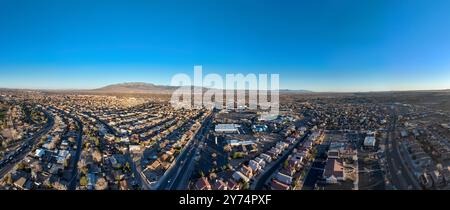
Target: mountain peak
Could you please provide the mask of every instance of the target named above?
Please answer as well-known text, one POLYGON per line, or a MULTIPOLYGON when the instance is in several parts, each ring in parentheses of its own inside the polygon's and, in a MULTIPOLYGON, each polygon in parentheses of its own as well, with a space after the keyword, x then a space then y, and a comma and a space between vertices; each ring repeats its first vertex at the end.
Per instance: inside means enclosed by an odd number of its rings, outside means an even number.
POLYGON ((114 84, 92 90, 98 92, 119 93, 169 93, 175 89, 176 87, 169 86, 157 85, 151 83, 139 82, 126 82, 122 83, 114 84))

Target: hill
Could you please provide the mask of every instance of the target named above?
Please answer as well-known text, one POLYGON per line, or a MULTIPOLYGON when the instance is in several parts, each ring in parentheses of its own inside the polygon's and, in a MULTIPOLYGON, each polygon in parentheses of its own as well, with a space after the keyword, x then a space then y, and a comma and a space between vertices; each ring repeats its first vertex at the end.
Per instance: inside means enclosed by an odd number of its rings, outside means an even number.
POLYGON ((137 94, 141 94, 145 93, 152 94, 169 94, 171 93, 179 87, 173 86, 155 85, 155 84, 139 82, 133 82, 131 83, 123 83, 110 85, 100 88, 91 90, 91 92, 104 93, 118 93, 137 94))

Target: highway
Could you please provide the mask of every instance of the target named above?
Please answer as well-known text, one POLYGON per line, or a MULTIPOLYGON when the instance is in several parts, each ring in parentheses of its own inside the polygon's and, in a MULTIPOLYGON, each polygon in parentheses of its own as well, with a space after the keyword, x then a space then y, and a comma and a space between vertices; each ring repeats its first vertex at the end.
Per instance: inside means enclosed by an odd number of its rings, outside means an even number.
POLYGON ((41 110, 46 116, 48 120, 44 127, 33 135, 33 136, 28 139, 25 140, 24 143, 21 148, 14 153, 10 156, 10 159, 6 159, 4 163, 0 166, 0 178, 1 178, 5 175, 12 169, 13 169, 16 164, 24 158, 25 158, 27 154, 31 151, 33 145, 37 143, 42 136, 47 133, 51 130, 54 124, 54 118, 46 111, 42 109, 41 110))

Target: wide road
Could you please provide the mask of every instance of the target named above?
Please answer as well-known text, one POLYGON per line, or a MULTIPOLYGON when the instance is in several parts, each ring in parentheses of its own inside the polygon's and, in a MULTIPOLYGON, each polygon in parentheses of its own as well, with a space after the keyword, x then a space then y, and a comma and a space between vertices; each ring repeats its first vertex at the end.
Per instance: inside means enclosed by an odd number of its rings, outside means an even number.
POLYGON ((418 185, 416 180, 412 180, 410 172, 406 167, 399 155, 399 150, 397 142, 395 138, 396 132, 397 115, 393 109, 393 114, 391 124, 389 128, 388 136, 386 140, 386 157, 389 174, 388 175, 390 181, 393 186, 397 189, 402 190, 413 189, 417 190, 418 189, 422 189, 418 185))
POLYGON ((183 189, 187 189, 190 177, 192 173, 194 167, 195 157, 198 150, 198 147, 205 138, 205 134, 206 134, 211 124, 211 114, 205 120, 201 127, 194 137, 185 148, 176 160, 175 165, 173 165, 159 181, 159 185, 156 189, 163 190, 172 190, 181 188, 183 189))
POLYGON ((15 165, 24 158, 25 158, 27 154, 31 151, 33 145, 37 143, 43 135, 49 132, 52 128, 54 124, 54 118, 46 111, 42 109, 41 110, 46 116, 48 120, 44 127, 37 132, 31 137, 30 138, 25 140, 23 145, 20 150, 16 152, 12 155, 12 159, 8 160, 4 160, 6 161, 2 167, 0 169, 0 178, 1 178, 14 168, 15 165))
POLYGON ((75 116, 71 116, 76 122, 78 126, 77 146, 77 148, 72 164, 71 179, 69 183, 68 189, 71 190, 75 190, 78 182, 77 183, 78 171, 78 163, 82 149, 83 123, 75 116))
POLYGON ((205 126, 202 126, 201 130, 196 135, 194 139, 193 145, 188 152, 186 159, 184 163, 178 172, 176 177, 168 189, 171 190, 186 190, 188 187, 191 176, 195 168, 196 156, 200 153, 200 149, 199 145, 203 142, 205 141, 207 132, 211 127, 212 118, 213 117, 209 116, 208 117, 205 121, 205 126))

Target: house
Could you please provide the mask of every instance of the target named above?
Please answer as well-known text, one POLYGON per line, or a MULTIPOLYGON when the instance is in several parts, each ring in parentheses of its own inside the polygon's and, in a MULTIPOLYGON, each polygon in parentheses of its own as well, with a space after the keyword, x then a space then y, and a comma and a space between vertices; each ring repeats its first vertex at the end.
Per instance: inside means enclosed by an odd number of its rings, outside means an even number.
POLYGON ((293 176, 295 174, 296 170, 293 168, 288 166, 287 168, 285 167, 284 167, 278 171, 281 173, 289 176, 293 176))
POLYGON ((283 142, 277 142, 276 146, 274 146, 280 150, 282 150, 286 149, 289 145, 287 143, 283 142))
POLYGON ((96 175, 92 173, 88 173, 87 176, 87 182, 88 180, 87 189, 89 190, 93 190, 95 188, 96 180, 96 175))
POLYGON ((303 150, 302 152, 294 154, 294 157, 293 155, 292 159, 297 161, 299 163, 303 162, 305 160, 306 154, 303 150))
POLYGON ((140 145, 129 145, 129 148, 130 152, 135 153, 136 153, 140 152, 141 148, 140 145))
POLYGON ((287 139, 286 137, 286 141, 290 144, 293 144, 294 143, 296 139, 292 137, 288 137, 287 139))
POLYGON ((432 179, 435 186, 445 186, 445 182, 444 177, 438 170, 435 170, 430 173, 432 179))
POLYGON ((104 138, 108 141, 114 141, 115 140, 115 136, 111 134, 107 133, 109 134, 106 134, 104 138))
POLYGON ((251 178, 253 175, 253 171, 251 167, 244 165, 243 164, 240 171, 247 177, 251 178))
POLYGON ((129 189, 128 186, 128 181, 125 179, 124 179, 120 181, 119 184, 119 189, 122 190, 128 190, 129 189))
POLYGON ((226 190, 228 189, 228 185, 223 181, 219 179, 217 180, 216 180, 213 186, 213 189, 216 190, 226 190))
POLYGON ((36 157, 40 158, 45 154, 45 150, 40 148, 38 149, 36 149, 35 154, 36 157))
POLYGON ((230 190, 240 190, 240 185, 238 183, 231 179, 230 178, 227 182, 227 189, 230 190))
POLYGON ((232 177, 235 181, 240 182, 241 180, 245 182, 248 182, 250 179, 246 176, 240 172, 239 171, 235 171, 232 176, 232 177))
POLYGON ((294 179, 290 176, 279 172, 275 175, 275 179, 280 182, 287 185, 291 185, 293 180, 294 179))
POLYGON ((264 168, 266 165, 266 163, 262 158, 256 157, 254 160, 259 164, 261 168, 264 168))
POLYGON ((151 164, 146 167, 151 170, 155 170, 161 166, 161 162, 158 160, 156 160, 151 164))
POLYGON ((327 153, 327 157, 330 159, 335 159, 339 158, 340 154, 339 156, 339 150, 335 149, 331 150, 330 149, 327 153))
POLYGON ((57 157, 57 163, 62 164, 64 164, 66 160, 70 158, 70 152, 67 150, 60 150, 57 157))
POLYGON ((249 167, 253 170, 251 171, 256 172, 260 170, 261 168, 261 167, 258 162, 257 162, 254 160, 250 160, 249 163, 249 167))
POLYGON ((363 146, 367 148, 371 148, 375 147, 376 141, 375 137, 373 136, 369 136, 365 137, 364 141, 363 146))
POLYGON ((270 185, 271 190, 289 190, 290 188, 290 186, 280 182, 274 179, 273 179, 270 185))
MULTIPOLYGON (((120 142, 127 143, 129 143, 130 142, 129 137, 128 137, 124 136, 126 137, 121 137, 120 142)), ((126 130, 125 132, 127 132, 126 130)))
POLYGON ((309 140, 308 139, 305 143, 304 141, 303 148, 304 146, 307 150, 308 149, 312 148, 313 144, 313 142, 309 140))
POLYGON ((326 166, 324 171, 323 176, 326 180, 327 183, 336 183, 339 181, 345 180, 344 179, 344 170, 342 162, 340 160, 333 158, 327 160, 326 166))
POLYGON ((261 158, 265 160, 265 162, 270 163, 272 160, 271 156, 263 153, 263 154, 260 155, 261 158))
POLYGON ((123 157, 123 156, 116 154, 115 154, 110 157, 110 161, 113 167, 116 168, 120 168, 125 161, 123 157))
POLYGON ((162 161, 166 161, 169 157, 170 156, 166 153, 162 155, 161 156, 160 158, 162 161))
POLYGON ((63 140, 60 146, 61 149, 66 150, 67 149, 69 145, 67 140, 63 140))
POLYGON ((202 178, 198 179, 194 186, 195 190, 212 190, 212 188, 207 178, 205 177, 200 177, 202 178))

